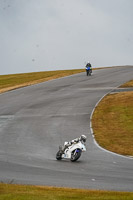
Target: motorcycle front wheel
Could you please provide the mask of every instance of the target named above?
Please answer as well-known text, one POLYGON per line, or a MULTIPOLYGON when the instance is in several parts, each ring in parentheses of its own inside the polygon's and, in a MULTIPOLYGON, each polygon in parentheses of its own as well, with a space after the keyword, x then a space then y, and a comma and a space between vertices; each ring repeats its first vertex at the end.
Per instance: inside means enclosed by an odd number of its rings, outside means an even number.
POLYGON ((74 150, 71 154, 71 159, 69 159, 73 162, 77 161, 80 157, 81 155, 81 150, 79 149, 74 150))

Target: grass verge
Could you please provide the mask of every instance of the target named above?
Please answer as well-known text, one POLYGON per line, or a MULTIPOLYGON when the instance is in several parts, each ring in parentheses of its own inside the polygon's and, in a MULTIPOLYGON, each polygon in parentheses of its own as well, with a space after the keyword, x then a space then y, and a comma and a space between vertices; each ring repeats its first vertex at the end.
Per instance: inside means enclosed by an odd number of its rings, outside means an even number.
POLYGON ((133 87, 133 80, 129 80, 131 81, 127 82, 120 86, 120 88, 127 87, 125 88, 129 87, 133 87))
POLYGON ((0 93, 11 90, 18 88, 27 86, 42 82, 43 82, 54 79, 66 76, 72 75, 78 73, 85 72, 85 70, 83 69, 76 69, 74 70, 62 70, 54 71, 36 72, 30 73, 16 74, 4 75, 0 75, 0 93))
POLYGON ((133 198, 133 193, 131 192, 121 192, 101 191, 85 190, 79 189, 59 188, 52 187, 38 186, 17 185, 9 184, 0 184, 0 200, 42 200, 46 199, 47 200, 70 200, 74 199, 79 200, 123 200, 132 200, 133 198))
POLYGON ((133 104, 133 93, 132 91, 130 92, 122 92, 114 94, 110 94, 105 97, 99 104, 95 110, 93 115, 92 122, 94 134, 96 139, 100 146, 113 152, 124 155, 128 155, 133 156, 133 104))

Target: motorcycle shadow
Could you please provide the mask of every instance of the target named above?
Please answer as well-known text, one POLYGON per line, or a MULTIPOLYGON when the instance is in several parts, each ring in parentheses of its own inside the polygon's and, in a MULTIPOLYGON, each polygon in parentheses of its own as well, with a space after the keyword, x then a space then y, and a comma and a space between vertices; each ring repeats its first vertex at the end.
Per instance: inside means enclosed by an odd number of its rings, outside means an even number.
POLYGON ((87 163, 83 160, 78 160, 74 162, 72 162, 68 159, 63 159, 61 160, 54 160, 57 162, 61 163, 65 163, 78 164, 82 164, 87 163))

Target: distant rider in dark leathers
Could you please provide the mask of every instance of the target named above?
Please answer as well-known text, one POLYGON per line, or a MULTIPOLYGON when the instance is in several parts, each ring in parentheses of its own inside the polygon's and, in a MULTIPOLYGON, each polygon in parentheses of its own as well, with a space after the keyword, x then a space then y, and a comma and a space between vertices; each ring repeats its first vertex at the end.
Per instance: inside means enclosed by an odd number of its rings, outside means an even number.
POLYGON ((91 75, 92 71, 92 64, 91 66, 90 62, 87 63, 85 69, 86 67, 86 72, 87 76, 90 75, 91 75), (90 72, 90 73, 89 74, 89 72, 90 72))

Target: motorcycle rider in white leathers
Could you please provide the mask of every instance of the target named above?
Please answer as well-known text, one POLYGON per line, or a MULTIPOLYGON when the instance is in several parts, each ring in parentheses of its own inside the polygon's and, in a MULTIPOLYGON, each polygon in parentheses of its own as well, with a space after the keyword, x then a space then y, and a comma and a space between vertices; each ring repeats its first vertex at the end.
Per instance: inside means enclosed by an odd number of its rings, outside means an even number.
POLYGON ((62 155, 66 149, 70 146, 75 143, 75 144, 79 142, 80 141, 83 143, 85 143, 87 138, 85 135, 82 135, 78 138, 74 139, 71 141, 65 144, 62 149, 61 151, 62 155))

